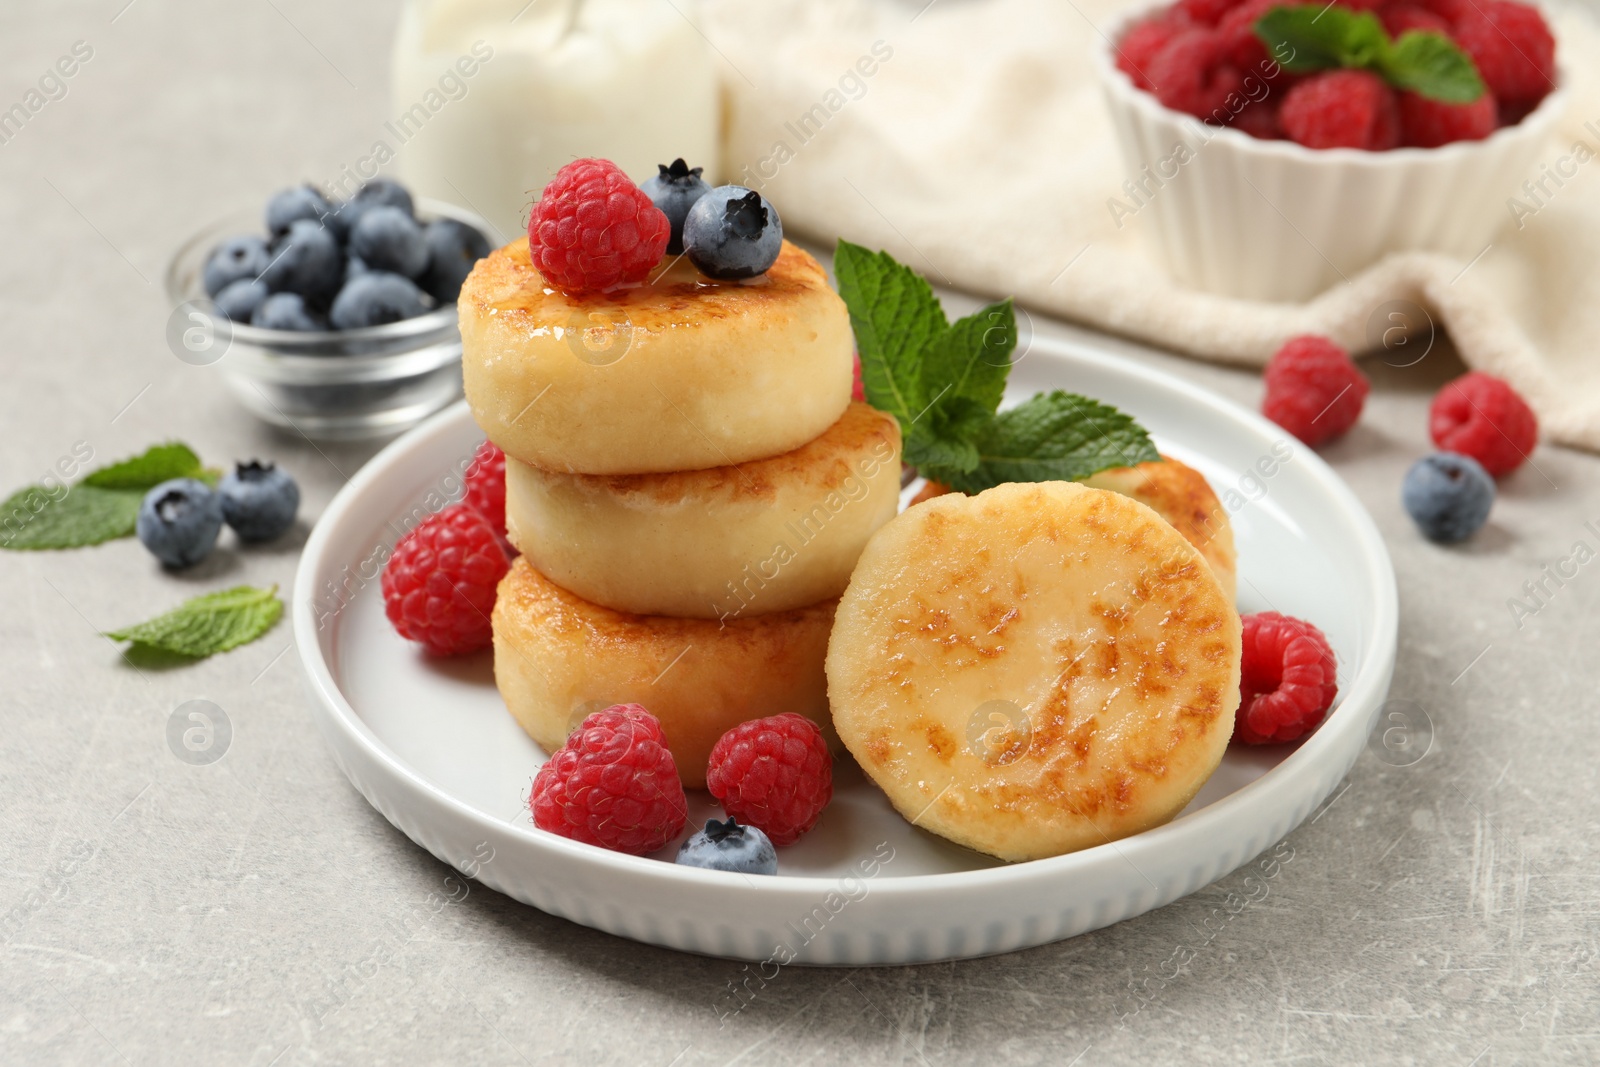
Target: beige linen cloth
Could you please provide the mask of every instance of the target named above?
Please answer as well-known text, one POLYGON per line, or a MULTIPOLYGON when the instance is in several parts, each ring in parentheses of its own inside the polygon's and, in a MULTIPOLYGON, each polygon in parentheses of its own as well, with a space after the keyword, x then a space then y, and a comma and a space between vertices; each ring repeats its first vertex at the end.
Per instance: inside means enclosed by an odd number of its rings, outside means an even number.
MULTIPOLYGON (((1138 215, 1118 229, 1107 206, 1126 176, 1089 56, 1122 3, 1105 0, 704 0, 698 22, 727 65, 728 104, 724 179, 760 187, 778 206, 789 229, 828 241, 838 236, 888 251, 940 283, 995 296, 1012 295, 1031 307, 1202 358, 1260 366, 1286 337, 1305 332, 1325 333, 1356 352, 1369 349, 1369 320, 1387 301, 1412 301, 1448 331, 1466 364, 1509 379, 1536 407, 1547 439, 1600 451, 1600 158, 1562 165, 1579 173, 1537 201, 1513 189, 1535 213, 1503 228, 1488 252, 1472 263, 1436 254, 1395 255, 1302 305, 1256 303, 1179 288, 1147 248, 1138 215), (819 102, 830 112, 825 124, 799 122, 819 102)), ((1545 154, 1552 168, 1580 142, 1600 151, 1600 25, 1582 11, 1558 10, 1552 17, 1571 91, 1563 127, 1545 154)))

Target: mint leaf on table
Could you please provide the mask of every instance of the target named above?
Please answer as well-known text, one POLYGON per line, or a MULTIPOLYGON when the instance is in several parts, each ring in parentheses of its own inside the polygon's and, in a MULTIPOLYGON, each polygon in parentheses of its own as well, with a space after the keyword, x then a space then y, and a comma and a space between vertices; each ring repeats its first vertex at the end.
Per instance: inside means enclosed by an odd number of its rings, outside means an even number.
POLYGON ((1107 468, 1129 466, 1162 459, 1146 432, 1128 414, 1089 398, 1058 390, 1040 394, 995 416, 978 445, 979 463, 969 472, 941 469, 925 473, 957 490, 970 493, 1002 483, 1059 480, 1081 480, 1107 468))
POLYGON ((70 487, 31 485, 17 491, 0 504, 0 548, 14 550, 39 550, 83 547, 133 535, 142 498, 149 489, 171 478, 196 477, 215 482, 215 473, 207 470, 189 446, 174 442, 155 446, 140 455, 94 470, 70 487))
POLYGON ((928 477, 966 492, 978 492, 1007 481, 1078 480, 1102 469, 1160 459, 1147 434, 1131 418, 1106 405, 1059 391, 1037 396, 1014 409, 998 414, 1018 337, 1012 300, 993 304, 950 324, 926 280, 889 256, 841 240, 835 255, 835 273, 855 331, 866 401, 897 418, 901 427, 904 459, 928 477))
POLYGON ((82 547, 132 535, 144 492, 139 490, 104 489, 80 483, 70 487, 26 486, 0 503, 0 548, 15 550, 37 550, 82 547))
POLYGON ((154 446, 142 454, 98 469, 85 476, 80 484, 107 489, 126 489, 146 491, 163 482, 174 478, 197 477, 204 473, 203 465, 197 455, 187 446, 178 441, 154 446))
POLYGON ((203 658, 254 641, 273 627, 284 610, 275 585, 267 589, 240 586, 192 598, 174 609, 147 621, 104 634, 113 640, 134 642, 131 651, 160 651, 193 658, 203 658))
POLYGON ((1390 86, 1448 103, 1468 105, 1481 97, 1486 88, 1471 58, 1446 36, 1428 31, 1409 31, 1393 42, 1376 16, 1371 11, 1355 12, 1339 6, 1306 5, 1273 8, 1254 23, 1254 31, 1276 62, 1291 73, 1309 73, 1332 69, 1365 69, 1380 75, 1390 86))
POLYGON ((1388 51, 1382 62, 1381 71, 1390 84, 1439 101, 1456 104, 1472 104, 1484 94, 1486 87, 1472 60, 1456 45, 1440 34, 1423 31, 1408 31, 1400 37, 1388 51))

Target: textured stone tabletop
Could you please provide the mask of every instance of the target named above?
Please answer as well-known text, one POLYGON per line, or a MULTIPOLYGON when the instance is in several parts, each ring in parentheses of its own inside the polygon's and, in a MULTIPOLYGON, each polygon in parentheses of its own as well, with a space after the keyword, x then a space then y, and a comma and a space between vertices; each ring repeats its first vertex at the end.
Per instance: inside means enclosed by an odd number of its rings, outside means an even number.
MULTIPOLYGON (((135 672, 99 634, 204 588, 291 581, 306 530, 262 551, 222 550, 191 573, 164 575, 134 540, 69 552, 0 555, 0 1061, 9 1064, 668 1064, 1247 1063, 1590 1064, 1600 1060, 1600 791, 1596 790, 1599 564, 1584 565, 1519 626, 1506 603, 1581 540, 1599 548, 1600 459, 1548 446, 1504 485, 1489 528, 1464 549, 1423 544, 1397 503, 1400 474, 1428 446, 1423 418, 1430 393, 1461 368, 1441 347, 1413 368, 1369 367, 1376 386, 1360 427, 1324 453, 1377 518, 1397 565, 1403 619, 1393 692, 1432 743, 1415 763, 1373 743, 1329 803, 1287 838, 1267 897, 1234 912, 1243 871, 1157 912, 1060 944, 968 963, 858 970, 787 970, 722 1030, 713 1006, 740 965, 639 946, 550 917, 473 884, 463 900, 445 868, 395 830, 347 784, 313 728, 284 623, 259 642, 182 670, 135 672), (200 697, 226 709, 235 732, 221 761, 193 767, 168 750, 166 724, 175 706, 200 697)), ((93 49, 66 86, 0 146, 1 489, 35 481, 77 448, 103 463, 180 436, 211 461, 273 456, 300 477, 309 522, 377 446, 314 446, 244 416, 209 368, 184 365, 167 350, 160 275, 175 244, 197 225, 300 179, 331 174, 369 145, 387 114, 386 63, 397 4, 296 0, 61 0, 0 10, 0 110, 18 101, 78 41, 93 49)), ((1256 378, 1112 343, 1112 348, 1254 406, 1256 378)), ((1039 321, 1039 333, 1082 333, 1039 321)))

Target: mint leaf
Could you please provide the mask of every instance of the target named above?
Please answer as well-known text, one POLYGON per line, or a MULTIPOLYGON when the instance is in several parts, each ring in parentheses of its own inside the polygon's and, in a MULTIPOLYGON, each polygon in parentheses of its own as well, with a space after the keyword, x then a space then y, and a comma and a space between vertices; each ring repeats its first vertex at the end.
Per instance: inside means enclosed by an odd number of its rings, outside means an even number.
POLYGON ((1011 354, 1018 342, 1013 302, 1009 299, 989 306, 951 325, 932 339, 923 362, 923 391, 929 402, 936 405, 948 398, 969 398, 981 405, 986 412, 993 413, 1000 404, 1011 365, 1011 354))
POLYGON ((905 461, 917 467, 931 466, 950 467, 963 472, 974 470, 979 461, 979 454, 975 443, 993 420, 992 409, 970 397, 962 396, 938 400, 929 407, 904 436, 903 454, 905 461))
POLYGON ((275 585, 266 589, 241 586, 192 598, 174 609, 147 621, 105 634, 113 640, 134 642, 131 652, 146 654, 156 651, 197 658, 223 652, 255 640, 272 628, 282 614, 283 606, 275 585))
POLYGON ((61 549, 87 546, 132 535, 144 491, 137 489, 110 489, 79 483, 70 487, 26 486, 0 503, 0 548, 15 550, 61 549))
POLYGON ((169 479, 202 476, 203 466, 198 456, 187 446, 178 441, 154 446, 142 454, 95 470, 85 477, 80 484, 107 489, 128 489, 147 490, 169 479))
POLYGON ((883 252, 874 253, 842 239, 835 250, 834 268, 841 296, 848 307, 862 366, 863 387, 869 404, 896 416, 904 430, 922 413, 929 399, 923 389, 923 361, 925 349, 947 328, 945 316, 927 281, 883 252))
POLYGON ((1380 65, 1380 71, 1392 86, 1447 103, 1470 104, 1482 97, 1486 87, 1471 58, 1446 37, 1436 33, 1412 30, 1405 33, 1387 51, 1380 65))
POLYGON ((1387 48, 1388 37, 1378 19, 1369 12, 1356 13, 1339 6, 1306 5, 1273 8, 1254 23, 1255 33, 1279 64, 1294 74, 1344 67, 1367 67, 1387 48))
POLYGON ((1281 66, 1292 73, 1309 73, 1330 69, 1368 69, 1380 75, 1392 87, 1450 103, 1465 104, 1478 100, 1486 89, 1471 58, 1445 36, 1427 31, 1409 31, 1392 42, 1378 18, 1370 11, 1355 13, 1343 7, 1309 5, 1273 8, 1254 23, 1254 32, 1281 66))
POLYGON ((978 444, 979 464, 969 472, 943 468, 923 472, 961 492, 976 493, 1003 483, 1057 480, 1079 480, 1105 469, 1161 459, 1146 431, 1129 416, 1108 405, 1059 390, 1038 395, 997 415, 978 444))

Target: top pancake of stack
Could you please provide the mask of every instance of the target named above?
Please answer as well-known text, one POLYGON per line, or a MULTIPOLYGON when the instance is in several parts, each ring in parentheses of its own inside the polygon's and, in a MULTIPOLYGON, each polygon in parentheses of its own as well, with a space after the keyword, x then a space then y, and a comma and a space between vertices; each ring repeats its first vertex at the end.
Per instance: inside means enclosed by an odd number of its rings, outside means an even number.
POLYGON ((650 283, 599 294, 569 295, 549 285, 531 262, 525 238, 497 250, 474 267, 459 296, 465 392, 476 420, 491 440, 513 459, 551 471, 609 475, 706 469, 770 457, 799 447, 822 434, 842 415, 851 398, 852 344, 848 313, 816 259, 787 241, 770 271, 746 282, 718 282, 701 275, 684 258, 668 263, 650 283))

